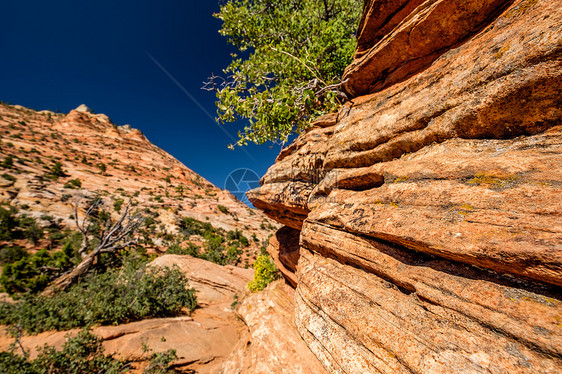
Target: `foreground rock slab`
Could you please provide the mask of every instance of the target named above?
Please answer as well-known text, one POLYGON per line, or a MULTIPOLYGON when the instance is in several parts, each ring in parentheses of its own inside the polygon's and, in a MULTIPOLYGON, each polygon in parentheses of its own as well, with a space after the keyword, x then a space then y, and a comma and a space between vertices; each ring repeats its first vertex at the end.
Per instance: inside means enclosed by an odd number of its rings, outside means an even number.
POLYGON ((293 320, 295 315, 294 290, 282 281, 278 280, 268 286, 264 291, 248 295, 236 310, 247 326, 247 331, 237 348, 224 364, 220 373, 275 374, 321 374, 326 373, 322 365, 305 344, 295 329, 293 320))

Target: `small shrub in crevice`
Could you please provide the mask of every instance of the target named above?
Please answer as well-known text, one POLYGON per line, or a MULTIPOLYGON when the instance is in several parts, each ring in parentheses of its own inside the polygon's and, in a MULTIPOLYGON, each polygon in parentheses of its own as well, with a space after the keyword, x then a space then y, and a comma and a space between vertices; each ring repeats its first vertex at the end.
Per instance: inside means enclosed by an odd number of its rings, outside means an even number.
MULTIPOLYGON (((148 347, 148 346, 145 340, 142 344, 143 355, 150 352, 149 363, 143 371, 143 374, 162 374, 175 373, 176 371, 169 366, 173 361, 177 359, 176 349, 170 349, 166 351, 154 353, 150 353, 152 349, 148 347)), ((161 338, 165 341, 164 337, 161 338)))
POLYGON ((248 283, 248 288, 253 292, 260 291, 264 289, 268 284, 275 280, 279 278, 279 273, 277 268, 271 259, 268 254, 260 254, 256 259, 253 265, 255 271, 254 275, 254 279, 248 283))
POLYGON ((18 179, 17 178, 9 174, 5 173, 1 175, 3 179, 13 182, 14 182, 18 179))
POLYGON ((57 161, 52 165, 52 166, 49 171, 49 174, 51 178, 55 180, 66 175, 66 174, 65 170, 64 170, 61 162, 57 161))

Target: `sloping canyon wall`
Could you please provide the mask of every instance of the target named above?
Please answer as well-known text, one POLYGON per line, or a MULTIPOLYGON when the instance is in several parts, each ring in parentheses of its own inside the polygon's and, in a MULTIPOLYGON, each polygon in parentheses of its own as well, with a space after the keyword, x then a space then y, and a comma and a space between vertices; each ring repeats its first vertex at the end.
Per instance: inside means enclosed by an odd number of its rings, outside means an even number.
POLYGON ((262 186, 248 193, 257 208, 286 226, 277 233, 270 250, 289 281, 295 285, 295 324, 300 335, 330 373, 519 373, 554 373, 562 367, 562 105, 562 8, 557 0, 501 1, 409 0, 366 0, 355 59, 345 72, 346 90, 353 97, 340 112, 317 119, 313 128, 284 149, 262 180, 262 186))

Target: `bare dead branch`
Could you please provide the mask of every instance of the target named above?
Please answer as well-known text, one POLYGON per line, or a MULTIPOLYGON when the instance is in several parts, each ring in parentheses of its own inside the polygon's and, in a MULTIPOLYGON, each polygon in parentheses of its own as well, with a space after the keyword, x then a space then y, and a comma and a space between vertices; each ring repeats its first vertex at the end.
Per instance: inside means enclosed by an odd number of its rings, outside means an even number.
MULTIPOLYGON (((105 223, 105 226, 97 236, 99 243, 88 254, 91 232, 93 212, 102 205, 101 199, 95 199, 86 210, 84 217, 81 221, 76 217, 75 220, 77 226, 83 236, 83 241, 79 252, 83 260, 73 269, 63 274, 52 283, 43 293, 45 295, 51 295, 58 291, 66 289, 78 279, 85 275, 99 254, 104 253, 111 253, 130 246, 137 243, 137 239, 132 237, 144 222, 144 217, 137 213, 131 215, 131 200, 130 198, 121 216, 114 223, 110 216, 105 223)), ((75 216, 78 217, 78 206, 81 200, 80 198, 74 208, 75 216)))

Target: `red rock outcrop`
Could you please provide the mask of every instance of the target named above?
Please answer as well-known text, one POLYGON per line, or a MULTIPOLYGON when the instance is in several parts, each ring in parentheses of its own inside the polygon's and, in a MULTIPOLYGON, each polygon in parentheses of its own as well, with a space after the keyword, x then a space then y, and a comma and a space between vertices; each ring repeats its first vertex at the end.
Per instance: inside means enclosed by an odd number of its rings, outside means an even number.
POLYGON ((286 148, 262 180, 262 186, 248 194, 256 206, 281 223, 301 232, 297 277, 295 322, 299 333, 330 373, 425 373, 466 372, 555 373, 562 367, 562 106, 562 10, 556 1, 544 0, 466 2, 446 1, 366 1, 356 61, 347 69, 348 91, 354 95, 371 94, 353 99, 337 115, 337 120, 311 129, 286 148))
POLYGON ((343 80, 348 80, 344 87, 353 97, 375 92, 407 78, 428 66, 443 53, 465 41, 483 28, 509 4, 514 1, 508 0, 414 0, 408 1, 368 0, 359 28, 358 47, 355 60, 346 70, 343 80))

